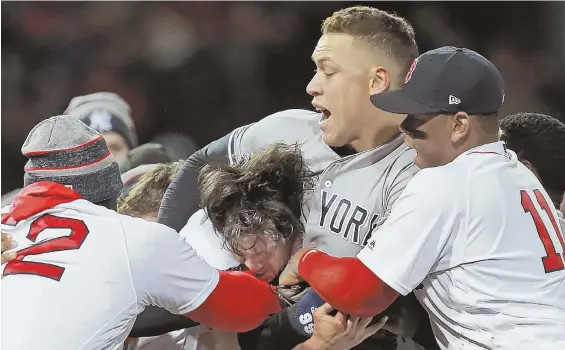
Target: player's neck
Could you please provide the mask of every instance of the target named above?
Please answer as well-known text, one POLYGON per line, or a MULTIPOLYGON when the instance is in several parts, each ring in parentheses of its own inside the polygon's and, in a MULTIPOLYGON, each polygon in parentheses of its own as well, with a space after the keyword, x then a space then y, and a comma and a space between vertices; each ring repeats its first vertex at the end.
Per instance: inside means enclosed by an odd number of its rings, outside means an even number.
POLYGON ((378 128, 366 128, 367 132, 363 135, 362 135, 357 139, 350 143, 350 147, 354 149, 357 152, 361 152, 372 149, 378 146, 385 144, 389 142, 396 137, 400 133, 398 125, 393 124, 378 128))
POLYGON ((491 135, 484 133, 479 134, 470 135, 468 139, 458 147, 456 148, 454 153, 452 156, 450 161, 452 161, 460 155, 474 148, 486 145, 495 142, 499 141, 498 135, 495 134, 491 135))
POLYGON ((499 141, 499 139, 498 134, 493 134, 481 133, 479 134, 475 134, 470 136, 466 143, 468 144, 463 146, 468 149, 465 150, 467 150, 478 147, 495 142, 499 141))

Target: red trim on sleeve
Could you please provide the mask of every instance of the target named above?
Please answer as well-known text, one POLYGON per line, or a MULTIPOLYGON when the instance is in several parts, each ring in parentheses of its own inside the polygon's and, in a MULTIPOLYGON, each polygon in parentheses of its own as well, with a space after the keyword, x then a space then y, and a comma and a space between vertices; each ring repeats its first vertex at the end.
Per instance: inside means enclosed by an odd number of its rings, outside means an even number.
POLYGON ((308 250, 300 257, 298 268, 300 274, 321 297, 336 309, 345 313, 363 317, 373 316, 383 312, 400 294, 386 284, 359 260, 352 257, 337 258, 316 250, 308 250))
POLYGON ((278 297, 271 286, 253 276, 250 271, 243 272, 237 271, 220 271, 220 278, 217 286, 203 304, 193 311, 189 312, 185 316, 210 327, 233 332, 246 332, 256 328, 270 315, 280 311, 280 306, 278 297))

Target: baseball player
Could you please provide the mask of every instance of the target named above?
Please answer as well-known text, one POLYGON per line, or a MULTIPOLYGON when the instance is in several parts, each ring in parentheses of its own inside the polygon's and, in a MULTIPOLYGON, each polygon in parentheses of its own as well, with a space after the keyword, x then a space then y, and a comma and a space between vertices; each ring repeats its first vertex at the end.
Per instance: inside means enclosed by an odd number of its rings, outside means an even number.
POLYGON ((494 64, 472 50, 450 47, 443 47, 423 54, 415 60, 404 88, 371 97, 372 102, 381 109, 400 114, 407 144, 416 150, 415 163, 422 169, 412 180, 401 195, 387 220, 357 257, 334 257, 315 249, 303 248, 293 257, 280 281, 291 284, 304 279, 327 301, 343 312, 358 315, 373 315, 383 311, 399 296, 414 292, 429 314, 437 341, 442 349, 556 349, 565 344, 565 273, 563 256, 565 245, 562 233, 556 221, 557 214, 550 197, 534 174, 498 138, 497 113, 504 100, 503 79, 494 64))
POLYGON ((312 104, 317 112, 302 110, 287 110, 273 114, 255 123, 241 127, 198 151, 186 161, 166 193, 159 214, 159 222, 179 231, 201 204, 197 190, 197 174, 205 164, 219 162, 233 164, 273 143, 280 141, 289 144, 299 143, 308 167, 318 175, 313 193, 304 206, 305 237, 303 245, 318 248, 335 256, 355 256, 368 241, 371 235, 382 223, 406 185, 418 169, 412 162, 415 153, 403 144, 403 138, 398 129, 401 121, 396 115, 374 108, 367 96, 401 87, 412 62, 418 53, 413 29, 407 21, 390 13, 369 7, 355 6, 338 11, 323 22, 322 35, 312 55, 316 71, 306 90, 313 98, 312 104), (363 183, 362 191, 358 186, 363 183))
POLYGON ((3 266, 2 294, 4 299, 13 301, 2 305, 2 318, 11 322, 2 322, 2 349, 120 349, 136 317, 146 306, 154 305, 217 328, 232 331, 245 331, 255 328, 270 314, 280 309, 278 299, 269 285, 244 272, 219 272, 200 259, 175 231, 162 225, 118 214, 114 210, 122 185, 118 167, 100 134, 72 116, 56 116, 43 121, 33 128, 22 147, 22 153, 29 158, 25 168, 24 189, 2 213, 2 231, 11 235, 18 245, 17 257, 3 266), (245 291, 234 304, 229 297, 234 289, 245 291))

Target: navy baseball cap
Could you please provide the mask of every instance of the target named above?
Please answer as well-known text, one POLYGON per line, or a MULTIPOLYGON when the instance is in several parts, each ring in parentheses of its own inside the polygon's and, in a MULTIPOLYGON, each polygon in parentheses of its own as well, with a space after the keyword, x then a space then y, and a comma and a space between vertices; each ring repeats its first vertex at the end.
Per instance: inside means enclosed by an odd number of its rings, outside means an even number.
POLYGON ((465 112, 469 114, 488 114, 497 112, 502 106, 504 99, 504 84, 503 79, 499 71, 491 62, 481 55, 469 49, 446 46, 426 52, 414 60, 405 78, 404 88, 370 96, 371 102, 380 109, 389 112, 399 114, 424 114, 465 112))

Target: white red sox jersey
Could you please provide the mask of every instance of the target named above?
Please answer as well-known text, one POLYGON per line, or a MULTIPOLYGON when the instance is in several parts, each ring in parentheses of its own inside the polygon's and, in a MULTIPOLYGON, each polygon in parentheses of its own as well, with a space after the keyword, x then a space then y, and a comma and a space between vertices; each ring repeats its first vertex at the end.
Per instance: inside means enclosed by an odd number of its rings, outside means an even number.
POLYGON ((416 288, 414 292, 428 312, 436 338, 442 349, 565 349, 565 279, 564 240, 552 202, 535 175, 519 162, 515 154, 506 150, 502 142, 496 142, 469 150, 447 165, 421 170, 406 187, 387 220, 363 250, 359 253, 358 258, 388 285, 404 295, 416 288))
POLYGON ((160 306, 176 314, 185 314, 200 306, 217 285, 219 277, 218 272, 198 257, 195 252, 175 231, 162 225, 122 215, 84 200, 76 200, 71 202, 57 205, 21 221, 2 223, 2 231, 10 233, 18 243, 19 254, 16 259, 3 266, 2 293, 2 330, 1 349, 6 350, 32 349, 53 350, 121 349, 137 315, 148 305, 160 306))
POLYGON ((308 197, 304 206, 305 234, 304 246, 316 247, 333 256, 355 256, 367 242, 370 236, 383 222, 397 198, 418 169, 413 163, 414 151, 405 146, 400 135, 386 144, 370 150, 341 158, 336 152, 323 142, 318 113, 304 110, 288 110, 273 114, 256 123, 236 129, 231 135, 228 148, 229 158, 232 163, 238 161, 268 145, 278 142, 289 144, 300 144, 306 164, 312 171, 319 173, 314 190, 308 197))

